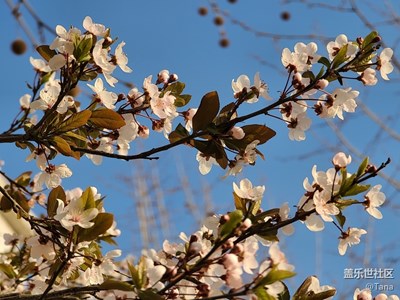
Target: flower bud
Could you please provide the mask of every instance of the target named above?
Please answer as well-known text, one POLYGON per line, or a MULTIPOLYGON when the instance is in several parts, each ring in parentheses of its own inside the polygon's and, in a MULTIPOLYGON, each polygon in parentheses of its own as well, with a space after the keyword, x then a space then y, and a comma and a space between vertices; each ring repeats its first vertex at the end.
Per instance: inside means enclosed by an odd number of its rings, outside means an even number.
POLYGON ((329 84, 329 81, 325 79, 321 79, 319 80, 318 80, 316 84, 316 88, 322 90, 326 88, 329 84))
POLYGON ((138 133, 141 138, 145 138, 145 139, 149 137, 149 128, 147 126, 141 125, 140 125, 138 129, 138 133))
POLYGON ((157 78, 156 84, 161 84, 159 83, 167 84, 170 76, 168 70, 163 70, 158 73, 157 78))
POLYGON ((236 126, 231 129, 229 129, 231 130, 227 133, 235 139, 240 140, 244 138, 245 134, 242 128, 236 126))
POLYGON ((352 160, 350 154, 347 158, 346 156, 343 152, 339 152, 333 157, 332 162, 334 165, 336 169, 340 169, 345 167, 352 162, 350 161, 352 160))

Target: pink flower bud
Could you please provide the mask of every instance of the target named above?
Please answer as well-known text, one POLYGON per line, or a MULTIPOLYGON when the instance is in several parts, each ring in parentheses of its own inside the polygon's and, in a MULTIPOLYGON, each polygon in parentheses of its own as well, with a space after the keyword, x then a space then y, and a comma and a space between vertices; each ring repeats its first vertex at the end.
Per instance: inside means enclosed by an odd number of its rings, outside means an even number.
POLYGON ((168 83, 169 77, 170 77, 169 72, 168 70, 163 70, 159 72, 157 78, 156 84, 162 83, 164 84, 168 83))
POLYGON ((343 152, 339 152, 334 156, 332 161, 335 167, 340 169, 345 167, 352 162, 350 161, 352 160, 350 154, 347 158, 346 156, 343 152))
POLYGON ((235 139, 239 140, 244 138, 245 134, 242 128, 240 127, 234 126, 236 127, 234 127, 229 131, 229 135, 233 137, 235 139))
POLYGON ((329 81, 325 79, 321 79, 319 80, 318 80, 316 84, 316 88, 322 90, 326 88, 329 84, 329 81))

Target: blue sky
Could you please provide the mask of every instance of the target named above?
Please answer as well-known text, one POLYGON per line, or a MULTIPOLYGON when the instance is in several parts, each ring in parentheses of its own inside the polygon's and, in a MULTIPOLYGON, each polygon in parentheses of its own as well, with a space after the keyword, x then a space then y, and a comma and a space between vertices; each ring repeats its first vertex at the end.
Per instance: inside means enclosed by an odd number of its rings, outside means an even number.
MULTIPOLYGON (((280 52, 285 47, 293 48, 296 42, 310 40, 292 39, 274 40, 257 36, 226 20, 224 28, 230 41, 230 47, 224 49, 218 46, 219 30, 213 23, 213 13, 201 18, 196 11, 200 5, 208 5, 206 1, 131 1, 125 0, 111 5, 109 1, 64 1, 54 0, 50 2, 30 1, 40 17, 53 28, 57 25, 82 27, 82 21, 88 14, 95 21, 111 28, 111 34, 126 42, 125 51, 129 58, 129 65, 134 71, 130 74, 117 73, 118 78, 134 83, 140 87, 144 78, 165 68, 178 74, 181 81, 186 82, 186 92, 193 95, 190 106, 197 107, 202 95, 212 90, 217 90, 223 103, 229 103, 232 99, 231 80, 245 73, 251 78, 258 71, 269 86, 271 96, 277 98, 285 82, 285 74, 280 62, 280 52)), ((189 233, 195 229, 195 223, 183 200, 189 198, 181 190, 177 166, 184 170, 184 176, 193 188, 195 210, 202 211, 206 208, 203 199, 204 187, 209 185, 214 211, 220 213, 232 210, 232 182, 247 177, 256 185, 265 184, 264 208, 276 207, 285 202, 295 206, 303 193, 302 182, 306 175, 310 177, 313 163, 323 170, 329 167, 333 149, 348 152, 346 148, 323 122, 315 119, 305 142, 290 142, 287 136, 287 129, 282 122, 264 117, 253 121, 271 127, 277 131, 277 136, 260 148, 266 157, 265 161, 258 160, 256 167, 249 167, 237 178, 221 179, 225 172, 216 168, 206 176, 201 176, 197 170, 196 151, 183 147, 161 154, 156 164, 146 161, 131 163, 106 159, 99 168, 86 159, 77 162, 69 159, 65 160, 74 172, 73 178, 62 181, 66 188, 96 186, 106 198, 106 208, 115 214, 123 235, 118 241, 121 249, 137 253, 141 246, 137 233, 139 229, 136 214, 135 189, 132 181, 151 172, 157 172, 165 197, 165 206, 169 211, 170 239, 181 231, 189 233)), ((292 284, 300 283, 308 274, 322 275, 322 283, 346 288, 355 286, 358 282, 354 280, 343 280, 343 268, 356 268, 366 262, 369 267, 394 267, 389 259, 399 252, 398 233, 392 231, 392 225, 399 217, 398 193, 384 181, 377 179, 371 183, 382 183, 391 203, 383 208, 384 220, 377 222, 370 218, 358 207, 350 210, 349 226, 361 227, 371 231, 362 244, 351 248, 346 257, 339 257, 337 250, 338 231, 332 226, 328 226, 323 233, 311 233, 302 224, 297 224, 295 236, 282 239, 282 246, 299 274, 292 284)), ((343 32, 351 39, 368 34, 369 30, 352 14, 320 9, 311 9, 299 4, 284 5, 281 1, 239 1, 235 5, 221 1, 221 7, 253 28, 278 34, 313 34, 333 37, 343 32), (284 22, 279 16, 282 11, 290 11, 291 19, 284 22)), ((2 92, 3 108, 0 114, 0 131, 5 130, 19 108, 18 98, 29 91, 25 85, 33 80, 33 75, 28 56, 38 57, 31 47, 23 56, 13 56, 8 46, 17 37, 28 39, 12 17, 4 1, 0 5, 0 17, 7 29, 0 32, 3 46, 0 50, 3 74, 0 84, 2 92)), ((393 162, 384 172, 399 182, 399 141, 389 137, 362 113, 345 116, 346 122, 336 124, 343 127, 346 135, 360 151, 370 156, 377 165, 391 157, 393 162)), ((376 87, 365 89, 357 83, 354 88, 361 91, 360 98, 390 127, 399 132, 398 72, 388 76, 395 79, 389 83, 380 81, 376 87)), ((4 171, 15 176, 28 169, 37 172, 35 165, 24 162, 27 152, 10 145, 1 145, 0 156, 6 163, 4 171)), ((394 25, 383 25, 380 32, 385 42, 392 46, 398 37, 394 25)), ((154 133, 157 138, 133 146, 133 153, 167 142, 161 135, 154 133)), ((380 8, 368 6, 365 10, 373 22, 382 16, 380 8)), ((149 227, 150 235, 158 237, 159 227, 149 227)), ((400 269, 393 283, 400 289, 400 269)), ((128 89, 121 84, 114 91, 127 93, 128 89)), ((23 14, 34 31, 36 27, 28 15, 23 14)), ((326 55, 325 47, 319 42, 319 53, 326 55)), ((87 93, 82 93, 77 100, 87 101, 87 93)), ((261 108, 263 99, 253 109, 261 108)), ((399 13, 399 7, 397 3, 393 11, 399 13)), ((359 161, 354 157, 354 170, 359 161)), ((49 44, 53 37, 47 34, 49 44)), ((155 215, 156 225, 160 217, 155 215)))

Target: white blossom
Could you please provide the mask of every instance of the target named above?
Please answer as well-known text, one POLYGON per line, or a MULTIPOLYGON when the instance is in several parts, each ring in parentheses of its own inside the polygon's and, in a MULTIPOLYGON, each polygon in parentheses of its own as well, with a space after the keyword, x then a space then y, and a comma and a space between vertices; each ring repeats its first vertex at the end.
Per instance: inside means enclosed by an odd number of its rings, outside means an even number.
POLYGON ((393 50, 390 48, 386 48, 384 49, 383 49, 379 56, 378 61, 378 65, 377 69, 380 70, 381 77, 385 80, 389 80, 387 74, 390 74, 393 70, 394 68, 391 62, 391 59, 393 55, 393 50))
POLYGON ((236 195, 240 197, 241 198, 250 200, 255 201, 261 200, 262 197, 265 190, 265 186, 257 186, 253 187, 252 183, 247 178, 240 181, 240 187, 237 186, 236 183, 233 183, 233 189, 236 195))
POLYGON ((351 246, 360 243, 360 239, 361 235, 365 234, 368 232, 366 230, 357 228, 350 228, 346 231, 348 232, 343 232, 341 237, 338 239, 340 239, 338 247, 339 253, 340 255, 344 255, 346 252, 348 246, 351 246))
POLYGON ((364 205, 366 210, 369 214, 377 219, 382 219, 382 214, 377 208, 379 207, 385 202, 386 198, 385 194, 379 190, 383 187, 380 185, 375 185, 365 196, 365 200, 364 205))
POLYGON ((57 199, 58 202, 57 213, 53 218, 60 221, 61 225, 68 230, 72 231, 73 227, 76 225, 83 228, 91 228, 94 224, 92 221, 97 215, 99 212, 97 208, 90 208, 86 209, 83 202, 81 198, 73 198, 66 206, 62 200, 57 199))

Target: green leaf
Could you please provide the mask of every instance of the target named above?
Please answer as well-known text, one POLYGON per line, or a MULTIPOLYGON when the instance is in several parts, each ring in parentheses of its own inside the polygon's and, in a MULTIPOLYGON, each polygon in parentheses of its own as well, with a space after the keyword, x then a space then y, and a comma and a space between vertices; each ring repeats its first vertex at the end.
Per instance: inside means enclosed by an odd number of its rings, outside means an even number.
POLYGON ((368 51, 372 48, 375 43, 373 43, 373 40, 378 37, 378 32, 374 31, 373 31, 370 33, 365 37, 361 46, 362 50, 368 51))
POLYGON ((357 177, 359 177, 364 174, 369 162, 369 157, 365 157, 361 164, 360 165, 357 171, 356 176, 357 177))
POLYGON ((282 283, 284 286, 284 290, 282 292, 278 294, 278 300, 290 300, 290 293, 288 288, 285 283, 282 282, 282 283))
POLYGON ((94 240, 104 233, 112 226, 114 218, 112 213, 100 213, 91 221, 95 223, 92 227, 84 229, 80 227, 78 238, 78 243, 85 241, 90 241, 94 240))
POLYGON ((253 291, 255 295, 256 295, 258 300, 276 300, 275 297, 272 296, 268 294, 264 287, 258 287, 253 291))
POLYGON ((89 120, 92 124, 101 129, 107 129, 114 130, 118 129, 122 127, 126 124, 122 116, 116 112, 110 109, 104 108, 100 108, 102 109, 93 110, 89 120))
POLYGON ((325 72, 325 68, 322 66, 319 72, 316 76, 316 78, 317 80, 321 78, 325 72))
POLYGON ((164 92, 162 92, 160 96, 162 97, 165 93, 165 92, 169 91, 170 91, 171 94, 175 96, 180 95, 183 91, 185 87, 185 83, 177 81, 177 82, 172 83, 167 86, 164 91, 164 92))
POLYGON ((337 203, 338 208, 342 210, 343 209, 354 204, 358 204, 359 202, 358 200, 350 199, 341 199, 336 201, 337 203))
POLYGON ((276 135, 276 132, 270 128, 264 125, 253 124, 251 125, 246 125, 242 127, 243 130, 245 134, 245 136, 241 141, 245 142, 247 146, 248 143, 249 144, 255 140, 259 140, 260 141, 259 145, 263 144, 276 135))
POLYGON ((31 180, 31 176, 32 172, 30 171, 26 171, 19 175, 14 181, 18 184, 25 187, 28 186, 31 180))
POLYGON ((230 113, 235 106, 235 104, 236 103, 232 102, 222 108, 217 116, 215 121, 216 125, 219 125, 228 121, 228 117, 230 113))
POLYGON ((326 66, 328 70, 330 68, 331 64, 331 63, 328 58, 324 57, 322 57, 317 61, 320 63, 326 66))
POLYGON ((177 107, 182 107, 186 105, 186 104, 190 102, 192 96, 187 94, 185 94, 183 95, 175 96, 175 100, 174 105, 177 107))
POLYGON ((193 117, 192 121, 193 127, 193 131, 196 132, 205 129, 214 119, 217 115, 219 110, 219 100, 218 93, 215 91, 210 92, 203 96, 199 107, 196 113, 193 117))
POLYGON ((220 166, 221 168, 226 169, 228 165, 228 161, 226 152, 225 151, 223 146, 218 142, 214 140, 211 142, 215 144, 215 150, 216 148, 215 154, 214 156, 217 162, 220 166))
POLYGON ((125 291, 130 292, 128 291, 133 291, 134 289, 133 285, 123 281, 114 280, 110 279, 106 279, 99 287, 100 289, 107 290, 116 290, 125 291))
POLYGON ((189 132, 186 129, 182 124, 178 124, 175 130, 170 133, 168 137, 171 144, 178 141, 188 136, 189 136, 189 132))
POLYGON ((84 81, 91 81, 97 77, 98 75, 99 74, 95 71, 86 71, 79 79, 79 80, 84 81))
POLYGON ((49 47, 49 45, 41 45, 36 48, 37 51, 42 57, 44 59, 48 62, 51 58, 57 54, 58 53, 54 50, 51 50, 49 47))
POLYGON ((223 239, 231 234, 237 227, 241 222, 243 218, 243 214, 241 210, 236 210, 232 212, 228 213, 229 219, 226 223, 221 226, 220 235, 221 238, 223 239))
POLYGON ((348 57, 346 56, 348 47, 348 44, 342 46, 339 51, 334 58, 332 62, 332 69, 335 69, 347 60, 348 57))
POLYGON ((65 204, 66 200, 66 195, 64 189, 60 186, 57 187, 52 189, 50 193, 49 194, 47 202, 47 213, 50 218, 54 217, 56 214, 58 203, 57 199, 59 199, 63 201, 65 204))
POLYGON ((234 192, 233 193, 235 207, 236 209, 242 211, 243 215, 245 215, 247 211, 246 204, 247 201, 246 200, 241 198, 234 192))
POLYGON ((59 134, 73 130, 78 128, 86 124, 92 114, 92 112, 88 110, 83 110, 83 111, 73 114, 67 119, 58 125, 58 126, 54 131, 54 133, 59 135, 59 134))
POLYGON ((285 279, 290 278, 296 275, 296 273, 291 271, 284 270, 280 270, 276 268, 273 268, 267 275, 259 280, 258 279, 257 286, 263 286, 271 284, 275 282, 280 281, 285 279))
POLYGON ((307 78, 311 79, 310 80, 310 82, 314 81, 315 80, 315 76, 313 72, 311 71, 307 71, 303 73, 302 76, 302 77, 307 78))
POLYGON ((337 220, 341 228, 343 228, 344 225, 346 221, 346 217, 342 214, 341 210, 340 213, 336 215, 335 216, 335 217, 337 220))
POLYGON ((9 279, 16 278, 17 276, 17 275, 14 270, 11 264, 5 264, 1 263, 0 266, 0 272, 4 273, 9 279))
POLYGON ((128 264, 128 268, 130 272, 132 279, 134 285, 136 289, 141 290, 143 287, 147 285, 147 272, 146 265, 144 259, 144 257, 141 257, 137 266, 138 267, 135 267, 129 263, 128 264))
POLYGON ((355 185, 354 185, 349 189, 345 192, 344 196, 352 196, 357 195, 366 191, 370 188, 370 185, 365 185, 357 184, 355 185))
POLYGON ((267 217, 269 217, 273 218, 279 215, 280 208, 275 208, 273 209, 269 209, 271 210, 264 211, 260 213, 255 216, 255 220, 263 220, 267 217))
MULTIPOLYGON (((73 156, 73 152, 70 147, 66 140, 59 136, 53 136, 55 137, 51 138, 50 143, 55 147, 58 152, 66 156, 73 156)), ((78 157, 80 157, 79 155, 78 153, 78 157)))
POLYGON ((84 210, 92 208, 95 208, 96 206, 92 189, 91 187, 88 187, 82 194, 80 198, 80 200, 82 204, 84 210))
POLYGON ((257 233, 257 237, 258 236, 263 239, 270 242, 279 242, 279 239, 277 235, 278 234, 278 230, 276 229, 271 229, 269 230, 263 230, 263 232, 259 233, 257 233))
POLYGON ((336 289, 331 289, 322 292, 311 295, 307 295, 307 298, 304 299, 308 300, 322 300, 327 299, 333 297, 336 293, 336 289))
POLYGON ((87 37, 82 40, 81 40, 78 46, 74 48, 74 50, 73 54, 76 60, 79 62, 89 61, 91 58, 91 56, 90 51, 93 45, 93 43, 92 36, 85 36, 87 37))

